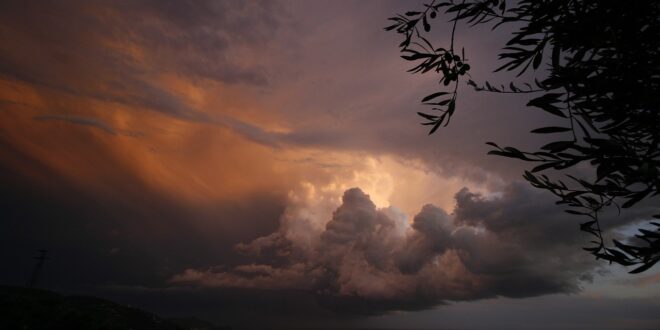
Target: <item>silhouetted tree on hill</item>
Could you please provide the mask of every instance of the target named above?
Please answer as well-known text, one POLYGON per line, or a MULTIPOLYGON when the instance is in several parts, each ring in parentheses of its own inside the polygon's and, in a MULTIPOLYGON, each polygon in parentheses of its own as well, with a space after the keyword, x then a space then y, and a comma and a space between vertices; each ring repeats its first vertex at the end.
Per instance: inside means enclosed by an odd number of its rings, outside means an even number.
POLYGON ((430 134, 447 125, 457 106, 459 81, 463 79, 476 90, 485 92, 525 94, 531 96, 527 106, 546 112, 565 121, 565 125, 536 128, 530 132, 536 134, 555 134, 556 140, 534 151, 525 151, 488 142, 494 149, 488 153, 534 163, 535 167, 524 173, 524 178, 537 188, 547 190, 558 197, 557 203, 568 207, 566 212, 586 217, 579 228, 595 237, 585 249, 597 257, 626 266, 635 266, 630 273, 646 271, 660 260, 660 224, 651 218, 660 219, 660 215, 648 215, 653 230, 639 228, 639 234, 624 241, 613 240, 613 245, 607 244, 599 222, 599 216, 606 207, 629 208, 644 200, 650 200, 659 194, 660 178, 660 69, 660 1, 645 0, 633 1, 522 0, 442 1, 435 0, 423 5, 418 11, 410 11, 390 18, 393 24, 384 29, 401 34, 405 38, 399 45, 403 58, 414 63, 413 73, 433 72, 439 75, 443 89, 423 98, 422 103, 430 107, 429 111, 418 113, 430 127, 430 134), (526 83, 493 84, 488 82, 479 83, 465 78, 470 69, 463 50, 455 49, 455 27, 460 22, 471 25, 492 24, 493 29, 505 24, 513 24, 517 28, 498 56, 505 63, 495 71, 515 71, 519 75, 531 69, 536 78, 526 83), (450 45, 435 47, 428 38, 432 21, 443 14, 453 22, 450 45), (594 175, 581 177, 569 174, 568 168, 587 163, 594 175), (552 169, 561 176, 541 174, 552 169))

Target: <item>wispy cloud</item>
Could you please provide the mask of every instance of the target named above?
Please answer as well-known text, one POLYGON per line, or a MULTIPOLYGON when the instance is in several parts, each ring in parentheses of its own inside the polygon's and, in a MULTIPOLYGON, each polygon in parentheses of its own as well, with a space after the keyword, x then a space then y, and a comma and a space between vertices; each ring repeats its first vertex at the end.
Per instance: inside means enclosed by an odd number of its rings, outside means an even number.
POLYGON ((97 128, 102 130, 109 134, 113 135, 117 135, 118 131, 106 123, 98 119, 94 118, 83 117, 72 115, 42 115, 33 117, 34 120, 43 121, 60 121, 65 122, 97 128))

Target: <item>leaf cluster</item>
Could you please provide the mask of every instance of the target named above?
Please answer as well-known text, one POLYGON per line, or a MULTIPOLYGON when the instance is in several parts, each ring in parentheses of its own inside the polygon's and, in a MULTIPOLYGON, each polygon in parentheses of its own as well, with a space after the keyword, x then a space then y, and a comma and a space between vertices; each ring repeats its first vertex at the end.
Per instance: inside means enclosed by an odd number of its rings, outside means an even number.
POLYGON ((527 83, 492 84, 486 81, 481 85, 470 79, 466 83, 477 91, 497 93, 534 94, 526 106, 564 121, 565 125, 541 127, 532 130, 531 134, 553 134, 557 139, 531 152, 489 143, 493 148, 490 154, 536 163, 523 177, 535 187, 549 191, 558 197, 557 204, 568 207, 568 213, 588 218, 579 228, 596 238, 585 249, 599 258, 627 266, 637 266, 631 272, 639 272, 648 269, 660 259, 660 226, 654 221, 655 231, 642 229, 636 237, 624 242, 614 240, 611 247, 605 244, 598 216, 606 207, 629 208, 646 199, 657 202, 660 184, 660 62, 660 2, 648 1, 623 2, 619 1, 535 0, 480 0, 474 1, 433 1, 424 5, 424 11, 413 11, 389 19, 396 23, 386 28, 403 35, 404 39, 400 46, 404 59, 418 63, 410 71, 414 73, 434 72, 441 75, 440 82, 445 86, 455 82, 453 89, 439 91, 423 98, 422 103, 431 105, 440 115, 419 112, 434 133, 442 123, 446 125, 456 109, 458 81, 469 69, 459 70, 467 65, 463 50, 460 57, 454 54, 454 33, 457 22, 462 21, 469 25, 492 24, 493 30, 504 24, 513 24, 518 28, 504 46, 498 57, 504 62, 495 72, 514 71, 519 76, 531 69, 535 74, 535 81, 527 83), (454 24, 448 49, 432 47, 424 33, 432 30, 428 20, 441 14, 447 15, 454 24), (570 174, 569 169, 578 165, 594 171, 592 176, 577 177, 570 174), (566 180, 552 179, 540 172, 562 173, 566 180), (416 27, 421 21, 423 32, 416 27))
MULTIPOLYGON (((453 81, 454 85, 453 91, 449 92, 442 91, 433 93, 424 97, 422 103, 431 107, 432 112, 418 112, 418 115, 427 120, 422 124, 431 126, 429 134, 433 133, 442 125, 447 126, 455 110, 458 84, 460 77, 466 75, 470 69, 470 65, 466 62, 464 49, 459 56, 454 50, 453 39, 454 31, 452 31, 452 41, 448 49, 441 47, 434 47, 430 41, 424 37, 419 27, 420 22, 424 32, 431 32, 431 26, 429 21, 436 18, 442 9, 449 6, 448 2, 433 3, 425 5, 425 11, 410 11, 388 19, 394 23, 384 29, 388 31, 393 30, 405 36, 403 41, 399 45, 402 54, 402 58, 408 61, 415 62, 415 66, 407 71, 413 73, 421 73, 434 72, 441 75, 438 83, 448 87, 453 81)), ((445 10, 445 14, 455 12, 454 27, 461 13, 461 8, 454 8, 450 7, 445 10)))

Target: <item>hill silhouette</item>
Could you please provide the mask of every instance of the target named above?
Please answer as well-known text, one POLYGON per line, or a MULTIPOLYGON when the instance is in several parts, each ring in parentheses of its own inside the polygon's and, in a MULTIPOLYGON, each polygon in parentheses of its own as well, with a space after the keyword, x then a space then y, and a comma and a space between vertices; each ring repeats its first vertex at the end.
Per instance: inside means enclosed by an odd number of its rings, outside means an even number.
POLYGON ((96 297, 86 296, 68 296, 45 290, 20 287, 0 286, 0 329, 27 329, 31 330, 50 329, 138 329, 161 330, 182 330, 199 329, 216 330, 220 329, 227 330, 232 328, 226 327, 216 327, 211 323, 193 318, 180 318, 166 319, 149 312, 96 297))

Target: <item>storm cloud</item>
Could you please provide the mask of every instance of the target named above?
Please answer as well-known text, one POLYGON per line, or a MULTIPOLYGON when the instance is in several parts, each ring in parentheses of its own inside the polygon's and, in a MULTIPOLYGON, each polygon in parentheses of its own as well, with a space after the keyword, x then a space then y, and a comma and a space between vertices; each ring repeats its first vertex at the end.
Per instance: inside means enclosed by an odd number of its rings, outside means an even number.
POLYGON ((521 298, 554 293, 577 293, 581 282, 590 280, 596 270, 597 263, 580 251, 581 234, 575 230, 576 220, 548 202, 549 198, 520 183, 513 183, 498 195, 487 198, 464 188, 456 194, 456 206, 452 214, 428 203, 410 222, 393 208, 378 208, 362 190, 355 187, 344 192, 341 205, 332 213, 321 228, 307 227, 305 235, 289 235, 291 228, 305 224, 305 219, 284 222, 277 232, 236 247, 241 252, 250 254, 263 262, 240 265, 230 269, 189 269, 171 278, 171 283, 228 288, 297 289, 314 293, 322 303, 332 302, 329 307, 351 312, 349 307, 360 300, 364 306, 351 311, 362 313, 379 313, 391 310, 428 308, 449 301, 474 300, 501 296, 521 298))

